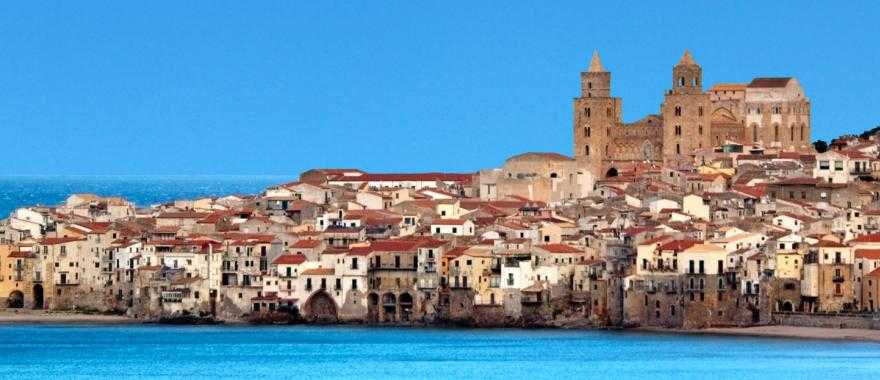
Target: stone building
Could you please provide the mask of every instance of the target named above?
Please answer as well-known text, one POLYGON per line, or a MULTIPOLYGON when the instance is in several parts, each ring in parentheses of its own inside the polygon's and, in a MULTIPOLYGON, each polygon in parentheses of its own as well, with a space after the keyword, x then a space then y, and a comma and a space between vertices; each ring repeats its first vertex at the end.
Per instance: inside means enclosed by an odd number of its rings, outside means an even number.
POLYGON ((746 144, 792 151, 810 151, 810 102, 796 78, 756 78, 748 84, 719 84, 707 91, 703 91, 702 68, 687 50, 681 59, 672 69, 672 87, 665 92, 659 115, 649 115, 634 123, 624 123, 621 117, 622 99, 611 94, 611 73, 603 67, 598 53, 594 53, 588 70, 581 73, 581 94, 573 101, 573 146, 574 158, 598 176, 614 176, 621 170, 639 163, 661 161, 667 164, 693 161, 689 158, 695 151, 710 150, 728 143, 746 144))
POLYGON ((513 156, 506 160, 503 168, 482 170, 479 174, 480 190, 480 197, 485 200, 494 200, 503 199, 510 196, 515 196, 537 201, 552 203, 584 197, 593 189, 595 179, 590 169, 582 166, 582 162, 557 153, 547 153, 532 152, 513 156))

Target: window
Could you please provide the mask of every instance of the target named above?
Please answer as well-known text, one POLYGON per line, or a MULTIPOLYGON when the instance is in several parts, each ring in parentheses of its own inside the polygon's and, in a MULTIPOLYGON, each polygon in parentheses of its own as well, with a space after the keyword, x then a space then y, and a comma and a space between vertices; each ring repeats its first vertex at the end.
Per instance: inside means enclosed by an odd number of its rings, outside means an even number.
POLYGON ((681 106, 677 106, 674 108, 674 112, 675 116, 681 116, 682 114, 682 108, 681 106))
POLYGON ((591 117, 591 109, 588 107, 587 109, 586 107, 584 112, 586 117, 591 117))
POLYGON ((830 168, 830 161, 828 160, 820 160, 819 162, 819 166, 820 170, 829 170, 830 168))
POLYGON ((837 171, 843 171, 844 165, 843 161, 841 160, 835 160, 834 164, 835 166, 834 170, 837 171))
POLYGON ((586 156, 589 156, 590 154, 590 147, 587 145, 585 145, 584 150, 586 156))

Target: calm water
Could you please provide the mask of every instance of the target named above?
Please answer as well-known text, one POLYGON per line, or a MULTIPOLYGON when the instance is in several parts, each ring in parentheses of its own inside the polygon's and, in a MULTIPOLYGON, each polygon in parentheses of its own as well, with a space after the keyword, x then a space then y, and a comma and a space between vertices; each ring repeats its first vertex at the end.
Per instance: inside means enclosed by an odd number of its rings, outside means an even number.
POLYGON ((880 348, 879 344, 735 337, 684 336, 648 333, 539 330, 488 330, 394 329, 347 327, 265 327, 8 325, 0 327, 0 378, 115 378, 170 377, 205 378, 230 377, 269 378, 343 378, 376 379, 384 378, 485 379, 672 378, 781 378, 800 379, 865 378, 880 374, 880 348))
POLYGON ((0 176, 0 219, 4 218, 17 207, 39 204, 44 205, 56 205, 62 202, 72 193, 94 193, 106 196, 122 196, 142 206, 179 199, 191 199, 202 196, 213 196, 233 194, 253 194, 262 191, 265 187, 295 179, 296 175, 289 176, 0 176))

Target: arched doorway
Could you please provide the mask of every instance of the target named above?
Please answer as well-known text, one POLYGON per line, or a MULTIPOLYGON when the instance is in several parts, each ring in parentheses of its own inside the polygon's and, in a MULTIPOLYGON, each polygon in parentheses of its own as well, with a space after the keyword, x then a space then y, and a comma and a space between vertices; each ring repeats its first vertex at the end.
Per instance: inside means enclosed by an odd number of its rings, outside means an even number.
POLYGON ((35 309, 42 309, 44 306, 44 291, 42 285, 36 283, 33 287, 34 306, 32 307, 35 309))
POLYGON ((367 298, 368 304, 368 318, 373 321, 379 321, 379 302, 380 296, 376 293, 370 293, 367 298))
POLYGON ((21 291, 15 290, 10 293, 7 299, 7 308, 22 308, 24 305, 24 296, 21 291))
POLYGON ((782 302, 780 307, 780 311, 783 312, 792 312, 793 310, 793 305, 791 301, 787 300, 783 302, 782 302))
POLYGON ((397 318, 397 301, 396 296, 392 293, 385 293, 382 297, 382 304, 386 321, 395 321, 397 318))
POLYGON ((303 316, 309 321, 326 323, 335 322, 337 319, 337 308, 334 300, 326 292, 320 291, 310 296, 305 304, 303 316))
POLYGON ((608 170, 606 173, 606 177, 614 177, 618 176, 618 170, 615 168, 613 167, 609 169, 608 170))
POLYGON ((412 315, 413 299, 411 295, 407 293, 400 294, 399 300, 401 319, 403 321, 409 321, 412 315))

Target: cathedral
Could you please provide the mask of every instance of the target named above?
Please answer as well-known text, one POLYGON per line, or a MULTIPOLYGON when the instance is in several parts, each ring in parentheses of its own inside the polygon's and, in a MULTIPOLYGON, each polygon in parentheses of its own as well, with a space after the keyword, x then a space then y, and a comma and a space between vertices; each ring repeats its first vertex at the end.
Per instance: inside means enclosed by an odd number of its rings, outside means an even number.
POLYGON ((581 95, 574 99, 574 157, 598 176, 613 175, 620 169, 640 163, 675 165, 679 162, 687 162, 693 153, 733 143, 780 151, 807 151, 811 150, 810 135, 810 103, 797 79, 788 77, 772 78, 755 78, 749 83, 728 83, 715 85, 707 91, 703 91, 702 68, 687 50, 673 68, 671 88, 665 92, 658 114, 649 115, 633 123, 624 123, 621 117, 622 99, 611 94, 611 73, 604 68, 597 52, 593 54, 588 70, 581 73, 581 95))

